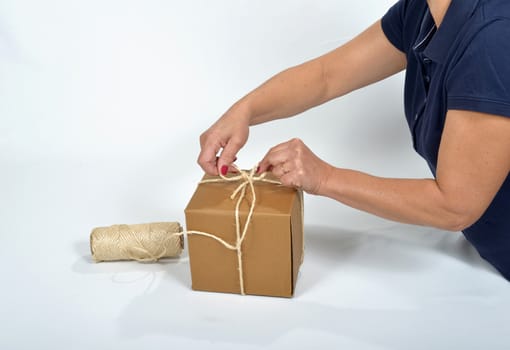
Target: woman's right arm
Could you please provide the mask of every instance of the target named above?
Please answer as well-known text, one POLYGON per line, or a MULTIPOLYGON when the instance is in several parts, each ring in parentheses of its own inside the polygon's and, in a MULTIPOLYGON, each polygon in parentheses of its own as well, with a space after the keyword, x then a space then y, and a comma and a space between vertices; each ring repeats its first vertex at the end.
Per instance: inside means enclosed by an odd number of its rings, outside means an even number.
POLYGON ((380 21, 378 21, 348 43, 322 56, 286 70, 276 75, 235 103, 220 119, 201 135, 201 151, 198 162, 207 173, 217 175, 218 171, 225 172, 233 161, 237 153, 247 140, 249 126, 281 118, 289 117, 392 75, 404 69, 406 65, 405 55, 390 43, 383 32, 380 21), (222 150, 220 157, 216 158, 217 153, 222 150))

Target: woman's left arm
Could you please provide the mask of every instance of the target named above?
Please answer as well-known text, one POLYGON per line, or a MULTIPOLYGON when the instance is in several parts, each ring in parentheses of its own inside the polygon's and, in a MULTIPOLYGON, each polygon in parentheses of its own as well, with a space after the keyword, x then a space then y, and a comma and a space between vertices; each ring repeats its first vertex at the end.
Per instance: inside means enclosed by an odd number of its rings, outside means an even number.
POLYGON ((447 115, 439 151, 436 179, 401 179, 383 178, 348 169, 336 168, 326 163, 313 154, 300 140, 295 139, 272 148, 261 161, 259 171, 270 169, 279 177, 283 184, 303 188, 306 192, 330 197, 352 207, 392 220, 406 223, 430 226, 453 231, 460 231, 477 221, 485 211, 510 172, 510 118, 462 110, 450 110, 447 115))

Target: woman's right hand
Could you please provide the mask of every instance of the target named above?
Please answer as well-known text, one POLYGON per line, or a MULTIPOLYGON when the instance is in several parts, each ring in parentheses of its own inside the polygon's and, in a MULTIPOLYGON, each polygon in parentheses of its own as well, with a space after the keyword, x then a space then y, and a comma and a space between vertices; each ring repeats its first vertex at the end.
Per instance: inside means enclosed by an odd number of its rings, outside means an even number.
POLYGON ((200 136, 200 141, 201 151, 198 158, 198 163, 207 174, 216 175, 220 173, 224 175, 228 172, 229 166, 235 161, 237 152, 242 148, 248 139, 249 131, 249 112, 238 105, 233 105, 228 111, 200 136), (221 149, 220 155, 218 155, 221 149))

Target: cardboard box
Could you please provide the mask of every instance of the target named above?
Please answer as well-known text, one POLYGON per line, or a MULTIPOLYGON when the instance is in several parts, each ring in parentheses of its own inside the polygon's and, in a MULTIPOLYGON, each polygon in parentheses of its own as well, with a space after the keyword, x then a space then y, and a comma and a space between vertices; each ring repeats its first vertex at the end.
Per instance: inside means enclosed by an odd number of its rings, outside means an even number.
MULTIPOLYGON (((303 255, 303 228, 302 193, 297 190, 279 185, 254 180, 256 199, 252 218, 249 223, 245 238, 241 245, 242 259, 242 276, 245 294, 287 297, 292 297, 303 255)), ((215 236, 235 246, 237 242, 235 216, 235 208, 238 197, 231 199, 232 194, 242 181, 203 183, 199 184, 185 211, 187 230, 205 232, 215 236)), ((228 248, 213 238, 196 234, 188 234, 188 244, 192 282, 192 289, 204 291, 240 293, 241 287, 237 251, 228 248)), ((252 195, 248 185, 245 196, 240 205, 239 213, 242 228, 248 215, 252 195)), ((220 179, 205 175, 203 179, 220 179)))

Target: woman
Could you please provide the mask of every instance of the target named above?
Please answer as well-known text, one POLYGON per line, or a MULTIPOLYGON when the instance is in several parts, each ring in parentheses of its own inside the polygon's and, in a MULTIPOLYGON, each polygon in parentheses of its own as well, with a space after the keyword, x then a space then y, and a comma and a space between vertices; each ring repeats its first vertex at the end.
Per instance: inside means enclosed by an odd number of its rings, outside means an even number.
POLYGON ((258 172, 271 170, 285 185, 299 187, 309 193, 330 197, 350 206, 390 219, 406 223, 431 226, 452 231, 462 231, 482 256, 500 271, 510 281, 510 63, 510 2, 503 0, 400 0, 377 22, 351 41, 326 55, 279 73, 236 103, 213 125, 201 135, 201 151, 198 162, 208 174, 226 173, 236 154, 248 139, 248 126, 291 116, 406 69, 405 94, 405 113, 412 135, 415 149, 428 163, 435 177, 428 179, 403 179, 381 178, 352 170, 335 167, 318 158, 297 138, 273 147, 260 162, 258 172))

